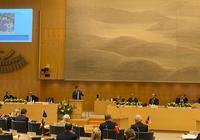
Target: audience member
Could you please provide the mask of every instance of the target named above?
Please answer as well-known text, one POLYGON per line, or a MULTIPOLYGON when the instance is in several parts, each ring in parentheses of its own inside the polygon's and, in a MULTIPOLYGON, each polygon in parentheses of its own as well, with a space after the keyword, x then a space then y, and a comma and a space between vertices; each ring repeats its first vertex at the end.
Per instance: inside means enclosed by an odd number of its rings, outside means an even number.
POLYGON ((135 96, 134 98, 134 94, 132 92, 130 99, 129 97, 127 101, 130 102, 136 102, 137 104, 138 100, 135 96))
POLYGON ((85 95, 83 93, 79 88, 79 86, 75 86, 74 90, 72 94, 72 99, 79 100, 81 100, 81 97, 85 95))
POLYGON ((142 117, 140 115, 136 115, 135 120, 135 124, 131 125, 131 127, 134 131, 139 132, 148 132, 148 125, 143 124, 142 121, 142 117))
POLYGON ((135 131, 132 129, 130 128, 126 130, 125 133, 125 140, 135 140, 136 136, 135 131))
POLYGON ((70 116, 67 114, 65 114, 60 122, 56 123, 58 124, 56 125, 65 126, 66 123, 69 122, 70 122, 70 116))
POLYGON ((25 115, 27 114, 27 110, 24 108, 21 109, 21 114, 16 117, 15 116, 15 121, 25 121, 26 123, 27 128, 28 128, 28 124, 29 118, 25 115))
POLYGON ((103 130, 106 129, 113 129, 114 131, 116 124, 116 123, 111 120, 111 115, 107 114, 105 116, 105 122, 100 124, 99 128, 100 128, 102 136, 103 134, 103 130))
POLYGON ((101 140, 101 132, 99 128, 94 128, 92 133, 91 136, 91 140, 101 140))
POLYGON ((156 94, 154 92, 152 95, 152 98, 150 98, 149 103, 151 105, 159 105, 159 99, 158 99, 156 94))
POLYGON ((76 133, 72 131, 72 124, 68 122, 65 124, 65 131, 62 133, 58 135, 57 136, 57 140, 77 140, 78 138, 76 134, 74 134, 76 133))

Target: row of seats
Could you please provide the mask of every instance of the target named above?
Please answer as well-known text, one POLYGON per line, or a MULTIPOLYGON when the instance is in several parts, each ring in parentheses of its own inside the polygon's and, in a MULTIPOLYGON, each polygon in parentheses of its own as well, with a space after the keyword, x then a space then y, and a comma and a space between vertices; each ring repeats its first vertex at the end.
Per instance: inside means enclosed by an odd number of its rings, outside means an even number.
MULTIPOLYGON (((18 133, 27 133, 27 131, 30 132, 36 132, 37 135, 41 135, 42 134, 42 130, 40 126, 40 123, 34 122, 28 122, 28 128, 27 130, 26 122, 18 121, 12 121, 11 126, 11 127, 13 130, 17 130, 18 133)), ((104 139, 109 139, 124 140, 124 129, 121 129, 119 134, 117 134, 114 130, 106 129, 104 130, 102 135, 104 139)), ((153 132, 139 132, 141 133, 136 133, 136 138, 142 140, 153 140, 153 132)), ((50 125, 50 134, 58 135, 64 131, 64 126, 58 126, 50 125)), ((73 131, 77 134, 78 138, 81 137, 86 137, 87 135, 84 130, 84 127, 73 126, 73 131)), ((2 130, 7 130, 7 124, 6 120, 0 119, 0 128, 4 129, 2 130)))
MULTIPOLYGON (((17 130, 18 133, 27 133, 28 131, 31 132, 36 132, 36 135, 41 135, 42 133, 42 131, 40 127, 40 123, 34 122, 28 122, 28 129, 27 126, 26 122, 22 121, 16 121, 12 120, 11 123, 11 129, 16 130, 17 130)), ((8 131, 7 124, 7 120, 3 119, 0 119, 0 128, 1 128, 6 131, 8 131)))

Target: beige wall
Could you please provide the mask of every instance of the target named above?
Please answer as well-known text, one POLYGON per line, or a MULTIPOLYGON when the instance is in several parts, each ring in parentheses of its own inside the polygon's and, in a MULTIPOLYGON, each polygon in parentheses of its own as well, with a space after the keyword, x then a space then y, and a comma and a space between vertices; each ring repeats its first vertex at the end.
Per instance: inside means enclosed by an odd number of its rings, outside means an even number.
MULTIPOLYGON (((4 91, 8 89, 17 92, 14 94, 20 97, 25 97, 26 91, 30 89, 36 90, 38 95, 43 99, 49 96, 54 96, 56 102, 58 102, 69 97, 71 97, 71 93, 74 85, 79 84, 81 88, 85 93, 84 99, 86 100, 85 107, 86 110, 93 110, 93 102, 95 98, 97 93, 100 93, 101 97, 106 98, 110 98, 114 96, 120 95, 123 97, 128 97, 131 92, 134 92, 137 97, 144 102, 147 102, 152 93, 152 92, 156 92, 162 104, 164 104, 172 100, 183 93, 187 94, 191 100, 196 100, 200 95, 200 84, 157 83, 142 83, 120 82, 69 82, 63 81, 64 69, 64 49, 65 45, 66 13, 66 0, 28 0, 8 0, 4 1, 0 1, 0 7, 7 7, 6 5, 12 5, 12 7, 33 7, 36 11, 40 11, 41 36, 39 46, 36 39, 40 37, 36 34, 39 32, 39 27, 35 19, 34 25, 34 36, 33 43, 0 43, 0 49, 14 48, 18 52, 22 54, 28 60, 29 64, 21 70, 11 73, 4 74, 0 74, 0 85, 1 99, 4 91), (38 58, 40 62, 39 67, 43 68, 46 64, 50 64, 50 78, 46 78, 46 79, 42 76, 39 77, 44 80, 38 80, 39 75, 38 71, 38 58)), ((34 16, 34 19, 38 18, 34 16)))

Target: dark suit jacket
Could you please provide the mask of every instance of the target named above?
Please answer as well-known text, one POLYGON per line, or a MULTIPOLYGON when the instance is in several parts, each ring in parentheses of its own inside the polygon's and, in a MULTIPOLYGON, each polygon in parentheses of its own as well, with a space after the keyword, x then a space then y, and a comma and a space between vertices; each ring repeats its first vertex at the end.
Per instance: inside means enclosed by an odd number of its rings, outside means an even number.
POLYGON ((106 129, 115 129, 116 123, 109 120, 110 121, 105 121, 105 122, 100 124, 99 128, 101 131, 101 140, 103 140, 103 130, 106 129))
MULTIPOLYGON (((180 98, 176 98, 175 103, 179 104, 180 102, 181 104, 181 99, 180 98)), ((188 102, 188 98, 186 96, 183 100, 184 103, 187 103, 188 102)))
POLYGON ((137 132, 148 132, 148 125, 146 125, 141 122, 138 122, 132 125, 131 126, 132 129, 137 132))
POLYGON ((15 117, 15 121, 24 121, 28 122, 29 118, 23 115, 18 115, 20 116, 15 117))
POLYGON ((58 135, 57 136, 57 140, 77 140, 78 139, 76 134, 74 132, 70 132, 66 131, 58 135))
MULTIPOLYGON (((30 95, 32 100, 32 101, 36 102, 39 101, 39 97, 38 97, 34 95, 30 95)), ((29 97, 28 95, 26 98, 26 99, 29 103, 30 102, 29 97)))
POLYGON ((23 115, 20 115, 14 118, 16 119, 13 120, 18 121, 25 121, 26 123, 27 128, 28 128, 28 124, 29 118, 23 115))
POLYGON ((15 97, 11 95, 5 95, 4 98, 4 100, 9 99, 15 99, 15 97))
POLYGON ((149 104, 158 105, 159 105, 159 99, 155 98, 151 98, 149 101, 149 104))
POLYGON ((111 121, 105 121, 105 122, 100 124, 99 129, 100 127, 101 132, 103 132, 103 129, 115 129, 116 123, 111 121))
POLYGON ((136 102, 137 104, 138 100, 136 97, 131 97, 126 101, 131 102, 136 102))
POLYGON ((77 99, 81 100, 81 96, 85 96, 84 95, 81 90, 74 90, 72 94, 72 99, 77 99), (79 98, 78 96, 79 93, 79 98))

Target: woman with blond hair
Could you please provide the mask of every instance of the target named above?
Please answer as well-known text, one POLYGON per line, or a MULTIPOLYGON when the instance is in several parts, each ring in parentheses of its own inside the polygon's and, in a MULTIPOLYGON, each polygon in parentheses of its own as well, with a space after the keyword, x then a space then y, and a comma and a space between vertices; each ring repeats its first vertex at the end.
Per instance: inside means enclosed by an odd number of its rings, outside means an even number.
POLYGON ((94 128, 91 136, 91 140, 101 140, 101 132, 99 128, 94 128))
POLYGON ((125 133, 125 140, 135 140, 136 135, 134 130, 130 128, 126 130, 125 133))

